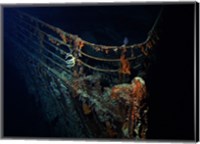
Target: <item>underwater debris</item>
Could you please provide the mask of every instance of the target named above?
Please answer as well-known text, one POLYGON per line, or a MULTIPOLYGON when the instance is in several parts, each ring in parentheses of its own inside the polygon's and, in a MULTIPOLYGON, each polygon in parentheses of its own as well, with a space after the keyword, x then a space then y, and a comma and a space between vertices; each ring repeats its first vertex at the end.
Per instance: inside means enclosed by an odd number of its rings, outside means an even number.
POLYGON ((67 61, 65 61, 67 65, 68 68, 71 68, 75 66, 76 59, 75 58, 72 54, 66 53, 65 60, 67 61))
POLYGON ((84 45, 84 43, 85 42, 81 41, 79 43, 79 48, 82 49, 84 45))
POLYGON ((82 106, 83 111, 85 115, 87 115, 91 113, 91 108, 85 103, 83 103, 82 106))
POLYGON ((80 49, 82 49, 84 47, 84 43, 83 40, 80 39, 82 38, 76 37, 74 41, 74 47, 80 49))
MULTIPOLYGON (((112 87, 111 96, 112 99, 116 101, 116 100, 119 101, 124 100, 124 106, 128 106, 129 107, 129 111, 126 116, 127 117, 127 121, 124 122, 122 126, 121 130, 124 136, 125 137, 129 138, 134 136, 141 137, 141 133, 139 133, 139 130, 142 129, 146 129, 146 127, 144 125, 143 128, 140 127, 141 123, 136 127, 135 123, 137 125, 140 119, 145 119, 145 115, 142 115, 142 113, 146 114, 146 110, 142 111, 140 110, 143 108, 142 99, 143 101, 146 97, 146 90, 145 81, 140 77, 136 77, 132 80, 131 84, 122 84, 116 85, 112 87)), ((143 138, 145 135, 143 131, 143 133, 143 138)))
POLYGON ((140 100, 142 100, 146 95, 146 88, 144 80, 140 77, 136 77, 132 80, 133 94, 134 96, 140 100))
POLYGON ((117 136, 119 134, 117 132, 113 130, 112 126, 109 121, 106 121, 106 132, 107 132, 109 137, 112 138, 117 136))
MULTIPOLYGON (((31 93, 35 93, 40 95, 36 98, 48 121, 56 121, 54 126, 56 135, 78 137, 98 137, 137 138, 145 138, 147 130, 147 119, 148 105, 145 100, 147 97, 147 92, 145 82, 142 77, 147 70, 147 68, 139 67, 139 64, 143 66, 144 62, 143 61, 154 46, 158 38, 154 33, 150 34, 145 41, 139 44, 126 45, 130 42, 127 37, 125 37, 121 46, 110 46, 100 45, 88 42, 75 35, 70 34, 60 29, 34 18, 30 20, 38 23, 37 31, 33 29, 33 33, 36 33, 35 37, 39 37, 37 39, 27 38, 24 44, 28 47, 23 48, 19 46, 15 49, 17 54, 19 52, 26 53, 24 57, 19 56, 22 60, 16 59, 23 69, 25 71, 27 65, 31 71, 31 76, 27 76, 29 87, 35 85, 36 89, 30 88, 31 93), (38 55, 37 50, 27 53, 31 49, 27 49, 34 43, 44 46, 41 53, 46 57, 50 57, 52 61, 44 60, 42 56, 38 55), (50 47, 55 47, 55 50, 51 50, 61 57, 51 56, 44 52, 50 47), (38 67, 29 64, 32 63, 24 59, 28 56, 35 61, 37 61, 38 67), (123 81, 119 81, 119 73, 123 77, 123 81), (92 55, 94 50, 99 53, 96 55, 92 55), (131 78, 136 75, 140 76, 140 77, 131 78), (41 34, 40 30, 46 32, 41 34), (86 53, 90 50, 92 54, 86 53), (46 45, 42 45, 44 41, 46 45)), ((29 16, 23 15, 22 19, 28 20, 29 16)), ((18 30, 20 34, 23 31, 18 30)))
POLYGON ((111 96, 111 98, 115 100, 121 98, 127 101, 127 102, 130 101, 130 94, 132 90, 132 88, 130 84, 118 84, 120 85, 116 85, 112 87, 111 96))
POLYGON ((131 73, 130 68, 130 64, 128 60, 126 59, 124 53, 120 58, 121 65, 120 70, 119 72, 123 74, 127 74, 130 75, 131 73))
POLYGON ((123 133, 124 137, 129 137, 129 125, 127 120, 126 123, 125 121, 121 129, 121 130, 123 133))

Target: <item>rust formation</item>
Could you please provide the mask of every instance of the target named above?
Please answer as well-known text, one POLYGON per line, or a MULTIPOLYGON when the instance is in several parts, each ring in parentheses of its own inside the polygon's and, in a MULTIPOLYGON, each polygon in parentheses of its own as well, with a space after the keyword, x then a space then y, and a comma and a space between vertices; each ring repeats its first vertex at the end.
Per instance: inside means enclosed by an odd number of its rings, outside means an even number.
POLYGON ((109 138, 118 138, 145 139, 148 127, 147 113, 149 108, 147 101, 148 95, 147 86, 145 82, 145 77, 140 73, 147 73, 147 68, 144 68, 144 64, 143 60, 149 58, 159 38, 154 25, 149 34, 144 42, 125 46, 110 46, 94 44, 84 40, 78 36, 71 34, 27 14, 19 11, 16 11, 15 24, 13 30, 17 35, 12 40, 13 45, 17 48, 14 50, 22 55, 20 58, 16 57, 16 61, 19 65, 19 69, 22 68, 33 69, 27 77, 27 82, 30 87, 33 85, 40 86, 40 90, 36 90, 36 88, 30 88, 30 93, 36 93, 40 91, 35 101, 41 101, 39 106, 42 110, 45 117, 49 122, 54 121, 57 115, 60 119, 54 129, 55 134, 61 134, 64 136, 69 133, 73 136, 78 137, 109 138), (95 54, 87 53, 88 49, 102 54, 102 57, 96 56, 95 54), (34 33, 35 40, 26 35, 34 33), (24 59, 28 59, 24 64, 24 59), (27 64, 31 60, 31 64, 27 64), (75 129, 80 132, 73 131, 75 129), (50 103, 45 102, 50 101, 50 103))

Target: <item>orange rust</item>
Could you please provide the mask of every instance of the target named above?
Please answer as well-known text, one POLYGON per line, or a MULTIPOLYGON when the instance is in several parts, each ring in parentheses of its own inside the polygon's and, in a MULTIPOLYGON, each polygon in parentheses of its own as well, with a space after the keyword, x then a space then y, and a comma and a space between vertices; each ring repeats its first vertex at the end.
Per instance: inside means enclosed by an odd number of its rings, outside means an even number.
POLYGON ((81 50, 84 45, 84 42, 83 41, 79 41, 79 47, 81 50))
POLYGON ((121 64, 120 73, 125 74, 126 74, 130 75, 131 73, 130 69, 130 65, 129 61, 125 58, 125 54, 123 54, 122 56, 121 54, 120 60, 121 64))
POLYGON ((82 106, 83 111, 85 115, 87 115, 91 113, 91 110, 89 106, 85 103, 83 103, 82 106))
POLYGON ((142 83, 140 81, 136 80, 135 83, 135 85, 133 89, 133 95, 141 100, 146 94, 146 87, 142 85, 142 83))
POLYGON ((115 88, 117 87, 113 87, 111 93, 111 98, 113 99, 117 99, 118 97, 117 92, 121 89, 115 88))
POLYGON ((84 43, 80 38, 76 38, 78 39, 75 39, 74 44, 75 47, 79 49, 82 49, 84 47, 84 43))

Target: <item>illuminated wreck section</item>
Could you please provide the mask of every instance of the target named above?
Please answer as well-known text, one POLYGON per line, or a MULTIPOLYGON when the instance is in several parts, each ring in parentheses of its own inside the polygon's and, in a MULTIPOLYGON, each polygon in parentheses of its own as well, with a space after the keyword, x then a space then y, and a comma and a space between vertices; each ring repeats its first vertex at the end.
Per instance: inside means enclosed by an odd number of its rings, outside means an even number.
POLYGON ((148 122, 147 115, 149 107, 147 102, 148 94, 148 88, 145 83, 145 77, 148 70, 149 60, 153 53, 153 49, 159 39, 156 29, 159 16, 149 33, 147 38, 144 42, 127 46, 125 44, 121 46, 111 46, 99 45, 88 42, 75 35, 70 34, 64 31, 27 14, 17 11, 13 20, 14 24, 12 29, 13 35, 12 41, 15 53, 15 61, 18 68, 25 77, 29 90, 41 111, 42 114, 51 127, 53 136, 88 138, 122 138, 145 139, 148 128, 148 122))

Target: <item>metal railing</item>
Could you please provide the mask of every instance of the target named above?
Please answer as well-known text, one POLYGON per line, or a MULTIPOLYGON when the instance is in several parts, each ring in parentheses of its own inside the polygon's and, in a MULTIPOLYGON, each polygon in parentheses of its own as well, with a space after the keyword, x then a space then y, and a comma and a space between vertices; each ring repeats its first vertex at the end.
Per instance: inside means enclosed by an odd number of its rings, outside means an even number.
MULTIPOLYGON (((68 59, 64 58, 68 53, 74 57, 74 63, 78 63, 90 69, 101 72, 120 72, 120 66, 123 64, 120 58, 113 55, 109 56, 109 53, 117 53, 121 55, 125 53, 124 51, 130 50, 131 54, 131 57, 126 56, 126 60, 132 64, 135 62, 131 62, 143 57, 147 57, 149 52, 154 46, 159 38, 155 30, 161 14, 160 12, 146 39, 144 42, 126 46, 125 45, 121 46, 113 46, 99 45, 83 40, 79 37, 75 35, 68 33, 41 20, 20 11, 17 11, 15 16, 12 21, 15 25, 13 33, 18 34, 17 39, 23 42, 26 47, 30 47, 26 50, 31 50, 31 53, 40 53, 40 56, 50 61, 69 73, 73 71, 67 65, 68 59), (119 67, 118 69, 102 68, 98 66, 101 62, 114 63, 119 67), (104 54, 108 58, 95 56, 84 51, 84 49, 90 49, 90 48, 95 50, 96 52, 100 52, 104 54), (84 61, 83 57, 97 61, 99 61, 97 65, 91 65, 84 61), (135 57, 135 50, 138 50, 139 48, 140 54, 135 57)), ((138 67, 138 63, 134 65, 131 65, 131 68, 134 69, 138 67)))

